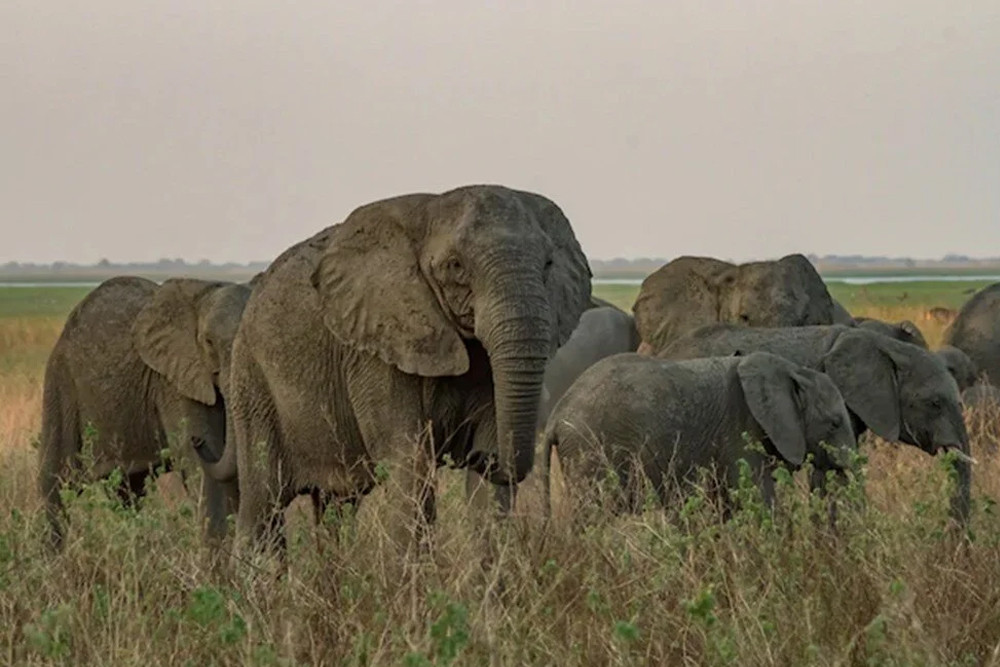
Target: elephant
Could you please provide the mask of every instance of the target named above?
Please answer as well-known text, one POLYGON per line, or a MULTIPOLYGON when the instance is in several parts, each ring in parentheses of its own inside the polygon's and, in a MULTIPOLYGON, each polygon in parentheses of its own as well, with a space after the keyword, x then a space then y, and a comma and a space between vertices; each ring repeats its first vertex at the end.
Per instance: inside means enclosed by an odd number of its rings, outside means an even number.
POLYGON ((991 385, 1000 386, 1000 283, 995 283, 976 292, 962 307, 955 318, 944 332, 944 343, 955 347, 965 352, 991 385))
MULTIPOLYGON (((902 342, 912 344, 925 349, 929 349, 927 342, 917 326, 909 320, 904 320, 894 323, 890 323, 871 318, 860 317, 855 320, 857 327, 885 335, 902 342)), ((978 373, 975 365, 969 357, 962 350, 950 345, 943 345, 934 352, 944 363, 956 382, 960 393, 975 384, 978 373)))
POLYGON ((600 307, 584 312, 577 327, 569 339, 556 353, 546 366, 543 383, 542 398, 538 416, 538 431, 543 430, 552 409, 581 373, 598 361, 613 354, 635 352, 640 342, 633 316, 615 307, 600 307))
MULTIPOLYGON (((777 328, 745 328, 728 325, 712 325, 698 330, 663 351, 658 358, 672 360, 699 358, 757 351, 772 352, 804 366, 827 373, 839 389, 849 410, 857 436, 869 429, 887 442, 901 442, 915 446, 933 456, 943 449, 955 452, 958 484, 952 503, 952 515, 963 522, 968 515, 972 458, 957 385, 941 358, 926 350, 865 329, 837 325, 777 328)), ((821 485, 820 478, 814 478, 813 486, 821 485)))
MULTIPOLYGON (((143 278, 122 276, 109 279, 90 292, 71 312, 47 362, 44 379, 38 482, 48 515, 53 546, 60 548, 65 530, 60 493, 66 474, 80 467, 81 455, 93 461, 91 473, 100 479, 120 467, 128 486, 121 492, 141 495, 145 480, 162 461, 161 451, 169 446, 168 435, 179 434, 183 453, 190 453, 189 443, 223 452, 226 425, 225 403, 229 393, 231 346, 251 288, 239 284, 188 279, 168 279, 161 285, 143 278)), ((235 510, 239 492, 234 483, 221 483, 205 475, 202 490, 202 509, 206 539, 215 540, 225 533, 227 512, 235 510)))
POLYGON ((911 321, 907 320, 891 323, 879 319, 864 317, 856 317, 854 320, 855 326, 875 332, 905 343, 909 343, 925 349, 930 349, 920 329, 911 321))
POLYGON ((951 345, 943 345, 934 352, 944 363, 955 380, 959 390, 963 395, 963 400, 966 391, 973 387, 977 383, 979 374, 976 365, 965 352, 951 345))
MULTIPOLYGON (((566 343, 560 347, 546 365, 538 414, 536 431, 541 432, 544 428, 551 410, 580 374, 596 362, 610 355, 635 351, 639 344, 638 333, 631 315, 614 306, 608 305, 589 309, 582 314, 576 328, 566 343)), ((472 499, 479 490, 482 480, 476 473, 470 470, 467 475, 467 495, 472 499)), ((506 487, 495 487, 497 494, 497 503, 501 509, 508 510, 512 504, 512 499, 505 495, 506 487)), ((483 503, 480 499, 474 499, 477 504, 483 503)))
MULTIPOLYGON (((677 361, 668 361, 627 353, 604 358, 582 374, 554 409, 543 434, 545 463, 549 463, 555 448, 568 484, 600 480, 609 464, 617 475, 623 492, 614 495, 612 505, 616 512, 635 511, 640 507, 631 464, 637 464, 666 506, 686 484, 698 481, 696 475, 700 468, 714 467, 721 485, 732 488, 739 484, 740 458, 750 464, 751 474, 769 508, 774 503, 773 472, 779 461, 796 469, 811 455, 818 468, 838 470, 850 465, 856 441, 843 398, 828 376, 770 353, 754 352, 744 355, 677 361), (747 439, 763 444, 764 452, 748 447, 747 439)), ((729 509, 723 495, 723 509, 729 509)))
POLYGON ((644 279, 633 307, 637 328, 643 342, 642 353, 654 355, 674 340, 699 327, 716 323, 729 323, 757 327, 797 326, 834 323, 833 301, 822 279, 807 258, 800 254, 792 254, 778 260, 755 262, 737 265, 707 257, 683 256, 668 263, 644 279))
POLYGON ((309 491, 320 513, 326 503, 357 502, 384 480, 389 502, 384 519, 396 550, 421 548, 424 529, 411 530, 413 519, 431 524, 435 514, 433 486, 429 482, 436 466, 469 467, 495 485, 516 486, 533 466, 538 406, 547 361, 569 338, 591 301, 591 270, 568 220, 556 203, 539 194, 493 185, 468 185, 439 194, 406 194, 370 203, 353 210, 345 220, 288 249, 269 266, 252 293, 234 343, 230 433, 222 456, 216 460, 206 448, 198 449, 211 475, 220 480, 239 478, 241 495, 233 554, 281 549, 280 512, 297 494, 309 491))
POLYGON ((855 319, 845 307, 840 302, 833 298, 833 317, 832 324, 841 324, 851 326, 855 323, 855 319))

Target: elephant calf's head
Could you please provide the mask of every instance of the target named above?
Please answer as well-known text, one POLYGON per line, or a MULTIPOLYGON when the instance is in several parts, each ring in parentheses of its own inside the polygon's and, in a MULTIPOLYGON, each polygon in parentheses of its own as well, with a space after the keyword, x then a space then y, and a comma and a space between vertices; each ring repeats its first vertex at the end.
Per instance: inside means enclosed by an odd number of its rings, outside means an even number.
POLYGON ((133 327, 136 348, 144 363, 161 375, 184 397, 209 406, 216 405, 217 389, 224 397, 227 393, 229 362, 233 340, 250 292, 249 286, 189 279, 169 279, 160 286, 151 300, 139 314, 133 327))
POLYGON ((766 352, 756 352, 748 355, 736 366, 748 408, 782 458, 792 466, 800 466, 811 453, 816 466, 822 469, 843 468, 849 466, 856 443, 847 409, 839 391, 829 377, 819 372, 799 366, 780 357, 766 352))

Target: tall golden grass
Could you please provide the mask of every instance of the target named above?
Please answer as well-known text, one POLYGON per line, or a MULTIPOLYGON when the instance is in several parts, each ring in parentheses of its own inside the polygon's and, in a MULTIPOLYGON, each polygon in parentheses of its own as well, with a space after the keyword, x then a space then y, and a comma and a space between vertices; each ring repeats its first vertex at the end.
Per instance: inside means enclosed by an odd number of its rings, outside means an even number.
MULTIPOLYGON (((732 521, 725 524, 699 496, 678 507, 621 517, 600 511, 584 526, 568 520, 545 523, 535 476, 526 481, 518 515, 501 525, 466 509, 461 474, 439 472, 439 515, 429 552, 406 562, 402 572, 385 542, 380 517, 386 500, 376 491, 354 516, 291 523, 287 573, 277 576, 220 568, 201 547, 193 500, 169 507, 154 493, 137 509, 122 506, 102 483, 67 497, 72 526, 64 552, 51 556, 42 547, 43 526, 34 481, 43 363, 59 331, 59 321, 0 321, 0 663, 84 665, 978 665, 1000 664, 1000 526, 994 500, 1000 492, 1000 462, 988 452, 985 432, 974 428, 974 511, 967 535, 950 529, 946 514, 950 480, 940 461, 907 448, 873 441, 864 444, 867 503, 855 513, 843 514, 836 536, 813 518, 818 500, 807 496, 801 478, 782 484, 778 514, 768 518, 751 492, 732 521)), ((933 346, 940 342, 941 327, 926 326, 913 307, 855 313, 918 323, 933 346)))

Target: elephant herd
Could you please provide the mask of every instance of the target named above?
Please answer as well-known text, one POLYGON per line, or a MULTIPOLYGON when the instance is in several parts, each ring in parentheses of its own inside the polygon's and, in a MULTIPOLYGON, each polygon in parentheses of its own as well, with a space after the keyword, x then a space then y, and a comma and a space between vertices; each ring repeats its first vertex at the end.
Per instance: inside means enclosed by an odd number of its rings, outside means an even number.
MULTIPOLYGON (((486 479, 506 511, 515 502, 517 486, 533 468, 536 446, 542 446, 545 480, 554 448, 569 481, 584 485, 611 465, 627 483, 636 462, 665 502, 702 468, 715 466, 729 485, 745 460, 768 501, 775 465, 797 468, 810 458, 819 472, 845 470, 860 434, 868 429, 888 441, 908 443, 929 454, 953 449, 959 482, 951 508, 965 518, 969 503, 969 441, 962 415, 962 399, 994 400, 1000 379, 1000 284, 983 290, 966 303, 948 330, 946 347, 931 353, 915 325, 853 318, 833 300, 812 265, 801 255, 739 265, 696 256, 676 258, 646 278, 630 314, 592 296, 588 262, 563 211, 546 196, 479 184, 436 194, 404 195, 360 206, 344 220, 289 248, 248 284, 170 278, 161 285, 140 278, 116 277, 95 288, 71 313, 45 368, 39 481, 56 547, 66 533, 61 490, 86 458, 94 477, 124 471, 124 494, 140 494, 151 472, 186 455, 203 467, 202 519, 209 542, 224 538, 229 514, 235 514, 235 553, 281 545, 281 512, 298 494, 309 493, 319 512, 329 503, 355 503, 388 478, 386 520, 397 545, 407 549, 414 544, 413 519, 434 520, 433 469, 446 464, 467 469, 470 498, 486 479)), ((635 509, 636 500, 623 493, 619 510, 635 509)))

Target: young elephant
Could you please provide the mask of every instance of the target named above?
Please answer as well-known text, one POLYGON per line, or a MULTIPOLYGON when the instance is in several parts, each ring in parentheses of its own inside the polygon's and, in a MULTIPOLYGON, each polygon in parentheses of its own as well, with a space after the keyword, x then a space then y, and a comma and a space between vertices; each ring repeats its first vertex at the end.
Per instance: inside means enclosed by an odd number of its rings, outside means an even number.
POLYGON ((941 359, 956 382, 960 392, 964 392, 974 386, 978 379, 978 369, 973 361, 965 352, 951 345, 943 345, 934 352, 941 359))
POLYGON ((970 475, 969 439, 963 419, 958 387, 940 357, 916 345, 901 342, 871 331, 839 325, 756 329, 717 325, 700 329, 664 350, 659 358, 678 360, 762 351, 778 354, 794 362, 826 373, 838 387, 851 413, 857 435, 868 428, 886 441, 909 443, 932 455, 942 450, 953 450, 960 459, 957 463, 958 485, 952 504, 952 514, 963 520, 968 514, 970 475))
MULTIPOLYGON (((93 474, 102 478, 118 467, 124 471, 129 492, 141 494, 145 479, 161 461, 161 451, 168 446, 168 433, 179 433, 179 443, 203 445, 221 453, 224 447, 226 417, 223 399, 228 390, 230 348, 251 288, 245 285, 173 278, 160 285, 137 277, 116 277, 102 283, 73 309, 47 363, 44 387, 38 482, 47 507, 55 547, 61 544, 63 532, 60 491, 64 475, 77 465, 85 441, 92 446, 93 474)), ((236 510, 236 484, 222 484, 204 475, 202 508, 208 519, 206 538, 224 535, 226 514, 236 510)))
MULTIPOLYGON (((746 459, 768 505, 773 502, 773 472, 779 460, 798 468, 811 453, 818 468, 836 470, 848 465, 856 443, 845 403, 831 380, 820 372, 798 366, 776 355, 757 352, 750 355, 671 362, 629 353, 605 358, 583 373, 552 412, 544 437, 546 464, 554 447, 568 481, 600 478, 605 461, 613 467, 625 489, 634 489, 629 475, 633 462, 637 462, 664 502, 685 483, 695 482, 698 469, 714 466, 722 481, 732 488, 739 480, 739 459, 746 459), (766 454, 748 448, 744 435, 763 444, 766 454)), ((617 499, 629 509, 635 509, 637 498, 627 493, 617 499)))

